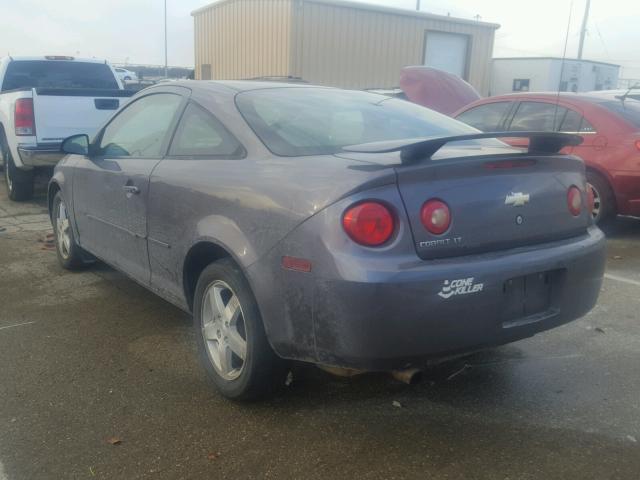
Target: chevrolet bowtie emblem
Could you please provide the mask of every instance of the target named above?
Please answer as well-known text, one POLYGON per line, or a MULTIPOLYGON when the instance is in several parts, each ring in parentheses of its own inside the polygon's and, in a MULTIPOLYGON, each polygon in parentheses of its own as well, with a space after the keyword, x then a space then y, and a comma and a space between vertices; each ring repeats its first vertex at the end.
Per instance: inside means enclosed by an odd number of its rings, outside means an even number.
POLYGON ((515 206, 515 207, 522 206, 529 202, 530 198, 530 194, 525 194, 521 192, 515 193, 512 192, 507 195, 505 200, 505 204, 515 206))

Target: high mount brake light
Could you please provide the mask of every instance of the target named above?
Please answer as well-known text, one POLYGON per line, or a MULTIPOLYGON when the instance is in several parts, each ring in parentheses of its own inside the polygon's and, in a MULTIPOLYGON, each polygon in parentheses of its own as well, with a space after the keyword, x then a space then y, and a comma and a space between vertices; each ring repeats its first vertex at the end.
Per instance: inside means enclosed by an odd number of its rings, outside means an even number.
POLYGON ((431 233, 435 235, 441 235, 449 229, 451 222, 451 214, 449 208, 446 203, 436 199, 432 199, 424 203, 421 210, 421 221, 424 227, 431 233))
POLYGON ((368 201, 351 206, 344 214, 342 220, 343 228, 350 238, 361 245, 373 247, 382 245, 390 239, 395 230, 395 221, 394 216, 388 207, 381 203, 373 201, 368 201))
POLYGON ((536 160, 530 159, 523 160, 504 160, 488 162, 484 163, 484 167, 487 169, 502 169, 521 168, 534 166, 536 164, 536 160))

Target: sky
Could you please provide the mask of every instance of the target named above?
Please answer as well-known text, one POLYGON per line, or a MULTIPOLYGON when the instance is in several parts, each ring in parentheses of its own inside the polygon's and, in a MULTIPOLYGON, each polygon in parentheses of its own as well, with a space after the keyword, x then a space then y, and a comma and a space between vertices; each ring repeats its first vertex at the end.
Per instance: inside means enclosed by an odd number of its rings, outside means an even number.
MULTIPOLYGON (((55 54, 105 58, 114 63, 164 64, 164 45, 163 0, 0 0, 0 54, 27 55, 55 54)), ((567 57, 576 56, 585 0, 538 0, 534 2, 521 0, 421 0, 423 11, 472 19, 479 14, 481 21, 498 23, 502 26, 496 33, 494 56, 562 56, 570 12, 571 18, 567 48, 567 57)), ((621 64, 621 78, 640 78, 640 0, 592 0, 583 58, 621 64)), ((168 13, 168 60, 170 65, 193 66, 193 19, 190 12, 211 2, 207 0, 166 0, 168 13)), ((371 3, 399 8, 415 9, 416 0, 367 0, 371 3)))

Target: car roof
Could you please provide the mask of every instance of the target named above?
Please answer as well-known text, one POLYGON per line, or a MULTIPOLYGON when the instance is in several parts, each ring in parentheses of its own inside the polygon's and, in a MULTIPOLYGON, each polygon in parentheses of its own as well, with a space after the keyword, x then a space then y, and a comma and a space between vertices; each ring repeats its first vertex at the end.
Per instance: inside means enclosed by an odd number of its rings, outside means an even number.
POLYGON ((108 63, 106 59, 88 58, 80 58, 69 56, 50 55, 46 56, 7 56, 2 59, 7 59, 10 61, 49 61, 53 62, 66 61, 71 61, 87 63, 108 63), (50 57, 61 57, 56 60, 50 57), (66 58, 60 58, 62 57, 68 57, 66 58))
POLYGON ((611 100, 618 99, 617 97, 625 93, 625 91, 615 91, 610 90, 606 91, 599 91, 575 93, 569 92, 517 92, 490 97, 474 102, 478 104, 485 103, 490 103, 494 101, 507 100, 529 99, 534 100, 554 100, 558 99, 570 101, 583 101, 593 103, 598 103, 611 100))
POLYGON ((149 88, 164 86, 181 86, 195 91, 206 92, 215 92, 220 93, 225 92, 232 94, 249 91, 271 89, 296 88, 317 88, 330 90, 334 88, 324 86, 296 83, 288 83, 277 81, 232 80, 217 81, 209 80, 177 80, 168 82, 161 82, 149 88))
POLYGON ((266 89, 281 88, 300 88, 304 87, 325 88, 332 88, 330 87, 323 87, 314 85, 298 83, 293 83, 277 81, 251 80, 232 80, 226 81, 196 81, 199 82, 222 85, 238 92, 266 89))

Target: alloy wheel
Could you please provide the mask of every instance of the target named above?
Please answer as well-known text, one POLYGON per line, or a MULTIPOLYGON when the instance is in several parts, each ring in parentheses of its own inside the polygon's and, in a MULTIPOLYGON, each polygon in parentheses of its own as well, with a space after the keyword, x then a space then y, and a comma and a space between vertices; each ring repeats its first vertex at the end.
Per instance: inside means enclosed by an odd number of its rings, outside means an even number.
POLYGON ((602 207, 602 197, 599 191, 595 188, 593 184, 589 184, 593 194, 593 201, 592 216, 595 222, 597 222, 600 216, 602 207))
POLYGON ((69 259, 71 248, 71 236, 69 219, 66 207, 63 201, 59 201, 56 216, 56 220, 55 224, 57 236, 57 243, 60 254, 65 259, 69 259))
POLYGON ((247 353, 247 340, 244 318, 241 305, 237 296, 228 284, 220 280, 215 280, 206 290, 203 298, 201 316, 201 329, 208 356, 218 374, 225 380, 235 380, 240 376, 243 370, 247 353))

